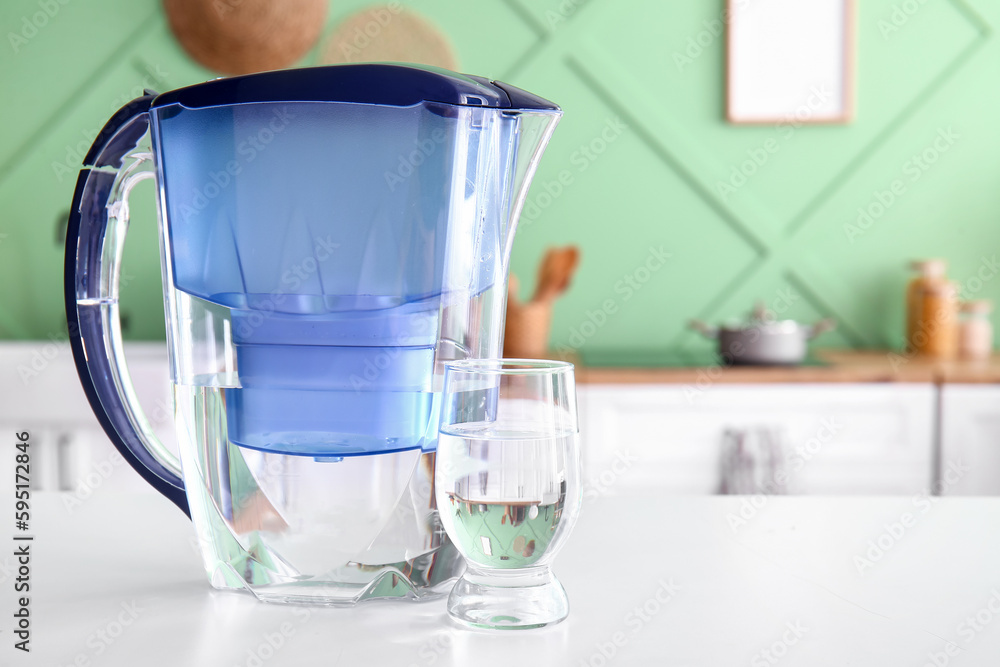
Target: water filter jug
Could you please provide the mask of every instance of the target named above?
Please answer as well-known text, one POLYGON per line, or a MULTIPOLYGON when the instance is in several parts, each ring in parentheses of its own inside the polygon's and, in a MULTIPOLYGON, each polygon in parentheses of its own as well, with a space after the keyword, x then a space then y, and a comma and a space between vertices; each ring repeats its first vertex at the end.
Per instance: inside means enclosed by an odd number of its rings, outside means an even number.
POLYGON ((191 516, 209 581, 217 588, 246 589, 269 601, 335 604, 374 598, 423 598, 444 592, 463 565, 440 525, 433 486, 443 364, 456 359, 500 357, 509 255, 518 215, 537 162, 561 114, 558 106, 510 85, 427 67, 363 64, 276 71, 218 80, 133 100, 111 119, 94 142, 78 179, 67 236, 66 303, 72 347, 85 393, 110 439, 139 474, 191 516), (168 347, 179 457, 159 442, 138 405, 124 358, 118 311, 120 265, 129 216, 128 192, 145 178, 155 180, 168 347))

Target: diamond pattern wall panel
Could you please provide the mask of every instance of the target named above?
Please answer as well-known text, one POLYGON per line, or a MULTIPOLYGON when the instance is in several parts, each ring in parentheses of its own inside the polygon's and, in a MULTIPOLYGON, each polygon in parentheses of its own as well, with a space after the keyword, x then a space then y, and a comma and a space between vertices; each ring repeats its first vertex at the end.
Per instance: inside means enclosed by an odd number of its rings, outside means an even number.
MULTIPOLYGON (((591 355, 620 348, 656 351, 704 345, 684 328, 691 316, 717 320, 745 314, 755 300, 792 302, 785 313, 804 319, 837 316, 842 329, 824 338, 825 345, 879 346, 899 344, 906 259, 929 254, 947 257, 970 296, 1000 298, 1000 280, 975 280, 1000 246, 1000 135, 994 118, 1000 96, 1000 54, 991 28, 1000 21, 1000 4, 989 0, 928 0, 901 25, 889 30, 894 0, 858 1, 858 117, 850 126, 736 127, 723 121, 723 0, 689 3, 639 0, 491 0, 474 3, 416 0, 405 4, 424 16, 449 36, 464 71, 500 78, 558 101, 566 112, 536 177, 514 249, 512 270, 520 278, 522 297, 530 293, 537 263, 548 245, 580 244, 584 257, 572 290, 556 305, 552 342, 591 355), (897 179, 906 191, 859 235, 851 231, 859 216, 897 179), (719 186, 769 139, 780 147, 733 192, 719 186), (923 154, 948 127, 959 138, 915 177, 912 158, 923 154)), ((60 221, 69 204, 73 179, 58 167, 109 116, 111 106, 142 84, 166 88, 201 81, 213 75, 192 63, 174 42, 156 0, 98 0, 65 6, 22 49, 0 48, 0 81, 9 93, 0 150, 0 272, 0 282, 18 287, 0 292, 0 337, 45 337, 62 327, 60 221)), ((158 262, 150 192, 139 193, 126 258, 130 282, 122 297, 133 338, 162 336, 158 262)), ((14 33, 38 8, 31 0, 13 0, 0 9, 0 28, 14 33)), ((359 0, 331 3, 329 26, 370 3, 359 0)))
MULTIPOLYGON (((710 274, 718 255, 710 252, 693 261, 704 268, 686 283, 689 289, 671 291, 662 298, 685 304, 686 315, 718 319, 741 315, 757 300, 769 303, 788 293, 794 296, 788 314, 805 320, 831 314, 841 321, 841 330, 823 339, 828 346, 898 345, 906 258, 940 253, 952 259, 959 279, 971 260, 967 246, 949 236, 940 209, 967 216, 974 209, 997 211, 986 202, 971 208, 969 198, 953 200, 930 178, 912 186, 911 204, 924 207, 913 218, 926 220, 895 228, 891 247, 880 243, 862 249, 848 239, 851 211, 843 202, 866 206, 880 180, 858 182, 853 176, 867 167, 887 176, 886 185, 905 167, 908 153, 923 151, 919 131, 931 142, 948 118, 971 114, 956 98, 978 96, 977 86, 947 92, 951 82, 983 52, 990 32, 985 18, 962 2, 929 2, 900 30, 885 32, 883 21, 893 13, 893 3, 865 3, 858 21, 859 60, 857 88, 860 101, 857 121, 847 126, 738 127, 723 123, 723 32, 719 31, 722 3, 698 3, 683 9, 645 0, 588 4, 573 17, 572 40, 561 22, 551 40, 573 51, 582 79, 608 104, 621 112, 649 149, 729 224, 722 230, 705 231, 717 242, 726 235, 743 240, 759 257, 715 291, 698 278, 710 274), (925 108, 945 110, 940 125, 933 125, 925 108), (769 141, 778 147, 760 164, 760 149, 769 141), (742 166, 744 179, 731 177, 742 166)), ((678 326, 654 326, 649 317, 640 325, 635 319, 623 326, 650 348, 699 345, 690 334, 677 334, 678 326)), ((968 182, 969 175, 997 174, 997 160, 984 153, 978 163, 956 157, 956 169, 940 169, 936 178, 968 182)), ((664 208, 683 211, 686 204, 661 197, 656 186, 643 197, 647 204, 629 210, 664 208)), ((998 235, 985 220, 973 225, 988 247, 996 247, 998 235)), ((981 127, 986 144, 997 150, 997 132, 981 127)), ((890 212, 894 218, 908 211, 902 205, 890 212)), ((977 202, 987 197, 988 189, 975 192, 977 202)))

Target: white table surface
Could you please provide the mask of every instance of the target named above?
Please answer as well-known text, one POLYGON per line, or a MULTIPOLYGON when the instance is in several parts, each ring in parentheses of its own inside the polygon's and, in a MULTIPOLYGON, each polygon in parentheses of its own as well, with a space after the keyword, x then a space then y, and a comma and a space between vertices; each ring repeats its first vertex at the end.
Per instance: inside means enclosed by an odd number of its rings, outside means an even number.
POLYGON ((0 620, 0 665, 257 667, 325 665, 417 666, 652 665, 701 666, 744 665, 938 665, 1000 665, 1000 499, 950 498, 930 502, 911 498, 771 498, 735 531, 729 523, 747 501, 739 497, 611 497, 585 501, 584 512, 555 567, 571 598, 572 612, 567 622, 542 630, 494 633, 462 629, 448 621, 443 600, 424 603, 371 603, 350 609, 287 607, 258 603, 248 594, 211 590, 191 545, 192 531, 187 519, 167 501, 148 495, 96 495, 70 513, 59 495, 38 494, 33 502, 32 651, 29 656, 12 650, 13 579, 7 570, 12 564, 12 527, 0 530, 0 620), (855 560, 880 538, 887 551, 861 573, 855 560), (894 538, 884 526, 898 523, 894 538))

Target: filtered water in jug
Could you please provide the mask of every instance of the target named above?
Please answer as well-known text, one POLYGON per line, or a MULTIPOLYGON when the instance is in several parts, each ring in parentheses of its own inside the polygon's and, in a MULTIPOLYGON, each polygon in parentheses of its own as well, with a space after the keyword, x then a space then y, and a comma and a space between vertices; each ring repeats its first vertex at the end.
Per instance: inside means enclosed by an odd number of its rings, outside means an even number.
POLYGON ((561 114, 557 105, 506 84, 425 67, 372 64, 279 71, 218 80, 135 100, 115 115, 97 138, 79 176, 67 238, 66 299, 72 347, 85 392, 110 439, 142 476, 192 517, 207 576, 217 588, 246 589, 268 601, 342 604, 375 598, 424 598, 444 593, 464 566, 440 525, 434 498, 434 467, 443 364, 454 359, 500 357, 509 255, 519 212, 537 162, 561 114), (159 442, 137 403, 124 359, 118 311, 119 276, 131 188, 146 178, 155 180, 167 332, 179 458, 159 442))

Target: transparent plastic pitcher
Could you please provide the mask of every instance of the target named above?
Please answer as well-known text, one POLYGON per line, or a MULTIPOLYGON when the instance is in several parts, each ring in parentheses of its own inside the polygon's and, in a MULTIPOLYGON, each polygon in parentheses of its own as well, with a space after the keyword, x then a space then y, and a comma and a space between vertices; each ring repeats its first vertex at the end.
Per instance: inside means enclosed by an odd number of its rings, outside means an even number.
POLYGON ((516 220, 535 166, 561 113, 555 104, 505 84, 434 69, 394 65, 347 65, 265 73, 215 81, 135 100, 117 113, 98 136, 79 175, 67 238, 66 301, 73 352, 87 397, 109 437, 136 470, 192 517, 209 581, 218 588, 248 589, 264 600, 332 604, 375 598, 422 598, 445 592, 463 565, 440 525, 433 486, 440 392, 445 361, 500 356, 509 254, 516 220), (167 332, 180 461, 157 440, 136 401, 123 355, 118 310, 118 284, 130 189, 146 177, 156 181, 167 332))

